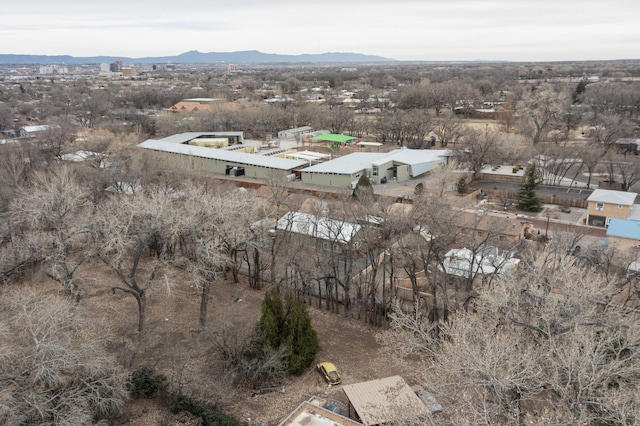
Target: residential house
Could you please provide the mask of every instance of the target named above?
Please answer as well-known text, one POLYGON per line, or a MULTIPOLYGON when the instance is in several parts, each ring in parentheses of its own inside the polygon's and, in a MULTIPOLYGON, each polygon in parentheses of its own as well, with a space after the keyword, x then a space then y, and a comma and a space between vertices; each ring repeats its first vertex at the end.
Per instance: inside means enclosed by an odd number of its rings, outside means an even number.
POLYGON ((343 249, 351 245, 356 246, 358 235, 362 229, 362 225, 342 220, 325 217, 307 213, 291 211, 282 216, 276 223, 276 232, 286 232, 312 239, 317 248, 336 253, 342 253, 343 249))
POLYGON ((221 98, 192 98, 183 100, 164 110, 171 113, 177 113, 184 112, 188 113, 197 112, 213 112, 221 104, 226 102, 226 100, 221 98))
POLYGON ((31 138, 36 137, 38 133, 54 128, 54 126, 50 125, 35 125, 31 126, 24 126, 19 129, 19 138, 31 138))
POLYGON ((521 241, 531 237, 532 233, 538 232, 533 227, 531 223, 515 215, 509 215, 500 214, 479 210, 476 212, 456 212, 455 217, 456 223, 459 228, 465 231, 466 243, 475 246, 485 243, 500 247, 504 249, 509 249, 521 241))
POLYGON ((612 218, 626 219, 630 217, 640 214, 640 207, 633 208, 637 195, 635 192, 630 192, 601 189, 595 189, 587 199, 588 204, 587 209, 587 224, 592 226, 607 227, 612 218))
POLYGON ((615 143, 618 153, 627 154, 633 154, 637 155, 640 151, 640 139, 626 138, 618 138, 615 143))
POLYGON ((310 126, 303 126, 301 127, 284 130, 278 132, 278 138, 300 138, 301 135, 311 133, 314 129, 310 126))
POLYGON ((473 251, 467 248, 457 249, 453 249, 446 253, 442 265, 438 265, 439 269, 448 274, 458 276, 464 278, 474 279, 479 275, 485 277, 491 275, 502 275, 516 269, 521 260, 513 257, 513 253, 506 251, 501 252, 495 247, 487 247, 473 251))

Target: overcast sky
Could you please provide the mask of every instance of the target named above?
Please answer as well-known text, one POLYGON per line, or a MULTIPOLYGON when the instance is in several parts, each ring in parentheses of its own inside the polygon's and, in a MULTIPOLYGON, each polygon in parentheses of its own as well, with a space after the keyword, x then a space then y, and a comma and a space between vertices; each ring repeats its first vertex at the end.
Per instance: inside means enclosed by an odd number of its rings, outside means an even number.
POLYGON ((640 59, 640 0, 290 0, 102 0, 8 0, 3 2, 0 29, 0 53, 87 56, 101 55, 131 57, 176 55, 191 50, 206 52, 225 52, 247 50, 258 50, 265 53, 292 54, 336 52, 352 52, 377 55, 398 60, 448 61, 453 60, 493 60, 538 61, 640 59))

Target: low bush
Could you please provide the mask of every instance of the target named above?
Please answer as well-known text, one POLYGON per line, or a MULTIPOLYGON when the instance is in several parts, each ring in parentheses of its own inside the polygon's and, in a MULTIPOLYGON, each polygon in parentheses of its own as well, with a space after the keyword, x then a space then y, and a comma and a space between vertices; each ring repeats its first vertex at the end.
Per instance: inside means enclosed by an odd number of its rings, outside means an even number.
POLYGON ((136 397, 149 398, 156 396, 161 392, 168 390, 168 382, 166 376, 156 373, 153 368, 146 366, 141 366, 132 373, 131 380, 131 394, 136 397))
POLYGON ((177 398, 176 410, 188 412, 195 416, 199 417, 199 425, 204 426, 246 426, 246 422, 241 422, 233 417, 219 412, 215 407, 203 402, 196 401, 190 398, 183 396, 177 398))

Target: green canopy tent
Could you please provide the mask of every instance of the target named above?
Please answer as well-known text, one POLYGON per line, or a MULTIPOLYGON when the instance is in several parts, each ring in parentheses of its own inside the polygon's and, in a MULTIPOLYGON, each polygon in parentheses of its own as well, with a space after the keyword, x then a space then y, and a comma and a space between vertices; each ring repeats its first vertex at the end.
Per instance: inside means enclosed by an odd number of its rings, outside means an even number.
POLYGON ((344 144, 346 145, 350 142, 357 140, 356 137, 339 134, 322 134, 324 135, 319 135, 312 138, 311 137, 311 141, 316 142, 331 142, 333 147, 338 147, 344 144))

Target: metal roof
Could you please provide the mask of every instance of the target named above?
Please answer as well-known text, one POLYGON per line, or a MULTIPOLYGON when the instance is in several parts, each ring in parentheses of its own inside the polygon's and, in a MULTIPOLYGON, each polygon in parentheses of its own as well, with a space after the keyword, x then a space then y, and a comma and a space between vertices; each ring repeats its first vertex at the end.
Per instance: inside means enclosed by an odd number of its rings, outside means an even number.
POLYGON ((453 249, 445 254, 445 258, 442 265, 438 265, 438 269, 452 275, 463 277, 474 277, 479 273, 484 275, 497 274, 504 274, 509 272, 516 268, 521 259, 511 258, 506 258, 500 255, 496 255, 478 254, 466 248, 460 249, 453 249))
POLYGON ((57 128, 60 126, 55 126, 44 124, 46 125, 41 125, 23 126, 18 130, 23 130, 29 133, 43 131, 50 129, 57 128))
POLYGON ((415 177, 433 169, 439 164, 443 162, 449 151, 445 150, 418 150, 406 149, 397 149, 387 153, 372 152, 358 152, 347 155, 303 169, 302 172, 342 174, 353 174, 366 169, 370 169, 373 166, 379 166, 391 162, 409 165, 411 168, 411 176, 415 177))
POLYGON ((629 239, 640 240, 640 221, 623 219, 615 218, 611 218, 607 230, 606 234, 608 237, 611 236, 625 238, 629 239))
POLYGON ((587 199, 587 201, 592 202, 599 202, 611 204, 622 205, 627 205, 629 206, 634 204, 637 194, 638 193, 632 192, 619 191, 613 190, 599 189, 595 189, 592 193, 587 199))
MULTIPOLYGON (((292 170, 308 164, 308 161, 295 160, 265 156, 205 147, 190 145, 185 143, 199 136, 213 134, 213 132, 200 132, 198 133, 186 133, 175 135, 159 140, 150 139, 139 144, 141 148, 153 150, 195 156, 210 159, 230 162, 240 164, 283 170, 292 170)), ((232 135, 231 131, 223 134, 232 135)))
POLYGON ((419 424, 419 418, 429 415, 429 410, 416 394, 399 375, 385 378, 343 386, 343 390, 364 425, 376 425, 398 421, 412 421, 412 424, 419 424))
POLYGON ((243 136, 243 131, 230 131, 228 132, 188 132, 176 134, 163 138, 157 141, 163 141, 180 144, 184 144, 194 139, 199 138, 203 136, 215 137, 234 136, 243 136))
POLYGON ((276 228, 278 229, 306 235, 321 239, 345 244, 349 243, 362 227, 358 224, 300 212, 288 212, 277 221, 276 228))
POLYGON ((386 157, 380 159, 372 163, 375 167, 391 161, 411 166, 411 176, 414 177, 419 176, 435 168, 444 161, 444 157, 448 156, 449 150, 419 150, 402 148, 394 150, 388 153, 386 157))
POLYGON ((357 152, 328 161, 303 169, 302 172, 324 173, 341 174, 353 174, 363 170, 371 168, 371 164, 380 158, 385 157, 388 153, 375 153, 357 152))

